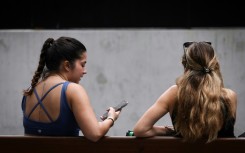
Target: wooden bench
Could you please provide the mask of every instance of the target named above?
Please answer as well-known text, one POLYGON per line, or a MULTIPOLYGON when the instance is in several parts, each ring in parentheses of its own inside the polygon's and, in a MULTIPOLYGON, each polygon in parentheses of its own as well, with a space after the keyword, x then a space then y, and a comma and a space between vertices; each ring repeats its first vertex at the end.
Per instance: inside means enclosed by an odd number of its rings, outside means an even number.
POLYGON ((12 136, 2 135, 0 138, 0 153, 50 153, 48 152, 57 153, 156 153, 160 152, 165 153, 226 153, 245 153, 245 138, 220 138, 211 143, 207 144, 203 141, 192 143, 183 143, 182 139, 173 137, 163 137, 141 138, 136 138, 132 136, 124 137, 119 137, 115 136, 111 137, 105 137, 97 142, 92 142, 88 140, 83 136, 77 137, 51 137, 29 136, 12 136))

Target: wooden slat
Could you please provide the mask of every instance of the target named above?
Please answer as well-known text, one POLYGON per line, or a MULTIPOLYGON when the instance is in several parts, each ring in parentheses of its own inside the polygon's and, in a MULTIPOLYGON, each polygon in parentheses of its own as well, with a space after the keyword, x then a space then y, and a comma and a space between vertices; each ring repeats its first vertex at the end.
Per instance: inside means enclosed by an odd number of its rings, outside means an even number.
POLYGON ((105 137, 97 142, 92 142, 88 140, 83 136, 77 137, 51 137, 29 136, 0 136, 0 153, 14 153, 18 152, 23 153, 46 153, 50 152, 55 153, 101 153, 99 152, 106 153, 156 153, 160 152, 171 153, 179 153, 183 152, 190 153, 215 153, 219 152, 224 153, 245 153, 245 138, 220 138, 215 141, 211 143, 207 144, 203 141, 192 143, 183 143, 182 139, 171 137, 160 137, 146 138, 124 137, 105 137))

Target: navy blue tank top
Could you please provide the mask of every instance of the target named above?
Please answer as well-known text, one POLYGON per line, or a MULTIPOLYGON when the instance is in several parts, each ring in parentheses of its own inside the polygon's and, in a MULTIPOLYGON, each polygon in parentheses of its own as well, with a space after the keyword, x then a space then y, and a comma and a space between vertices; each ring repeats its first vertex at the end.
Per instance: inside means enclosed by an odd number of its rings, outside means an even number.
POLYGON ((23 119, 23 123, 25 131, 25 134, 37 135, 48 136, 78 136, 79 134, 79 127, 71 110, 67 102, 66 93, 65 94, 69 82, 62 82, 64 83, 59 83, 50 88, 44 95, 43 97, 39 98, 39 97, 35 89, 33 91, 36 97, 38 102, 33 108, 29 114, 25 115, 26 101, 26 96, 23 96, 22 103, 23 119), (42 101, 52 89, 62 84, 63 84, 61 92, 60 103, 60 112, 58 117, 57 120, 53 121, 49 114, 42 103, 42 101), (45 123, 34 121, 30 119, 29 118, 32 113, 36 108, 39 104, 40 105, 44 111, 51 122, 49 123, 45 123))

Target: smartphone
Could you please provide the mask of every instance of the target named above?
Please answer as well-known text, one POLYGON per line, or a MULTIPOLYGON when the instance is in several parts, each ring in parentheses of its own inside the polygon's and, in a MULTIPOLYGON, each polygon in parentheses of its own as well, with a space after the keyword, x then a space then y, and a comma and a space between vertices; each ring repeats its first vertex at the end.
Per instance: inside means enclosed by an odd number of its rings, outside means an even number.
MULTIPOLYGON (((127 106, 128 102, 129 101, 124 100, 120 102, 117 106, 113 107, 115 110, 115 111, 119 111, 120 110, 124 107, 127 106)), ((103 120, 105 120, 108 116, 108 112, 107 112, 103 114, 100 118, 103 120)))

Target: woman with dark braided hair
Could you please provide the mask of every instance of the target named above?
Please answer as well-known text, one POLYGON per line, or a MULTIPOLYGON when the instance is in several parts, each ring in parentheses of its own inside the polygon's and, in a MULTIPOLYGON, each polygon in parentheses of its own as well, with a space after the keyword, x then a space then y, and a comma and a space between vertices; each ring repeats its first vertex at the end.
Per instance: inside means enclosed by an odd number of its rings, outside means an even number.
POLYGON ((23 123, 26 135, 67 136, 79 136, 79 130, 81 130, 84 136, 92 141, 97 141, 107 133, 110 128, 118 118, 120 111, 115 112, 115 111, 111 106, 108 110, 108 118, 100 122, 97 121, 95 114, 90 104, 88 96, 84 88, 79 83, 81 77, 86 74, 85 66, 87 62, 87 52, 85 46, 79 41, 73 38, 67 37, 61 37, 56 40, 49 38, 45 41, 42 48, 38 67, 33 77, 30 88, 24 91, 24 95, 22 101, 23 119, 23 123))
POLYGON ((147 137, 159 135, 167 135, 170 133, 182 137, 184 141, 193 142, 204 138, 208 143, 214 140, 218 137, 234 137, 234 127, 236 115, 237 99, 236 93, 230 89, 224 88, 223 81, 218 60, 212 47, 210 42, 188 42, 184 44, 184 54, 182 58, 182 63, 184 67, 184 73, 176 81, 176 85, 172 86, 161 95, 158 99, 145 113, 136 124, 134 128, 134 134, 138 137, 147 137), (167 113, 170 113, 173 125, 173 129, 165 126, 155 126, 154 124, 167 113))

